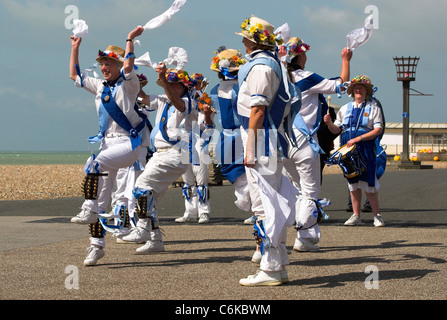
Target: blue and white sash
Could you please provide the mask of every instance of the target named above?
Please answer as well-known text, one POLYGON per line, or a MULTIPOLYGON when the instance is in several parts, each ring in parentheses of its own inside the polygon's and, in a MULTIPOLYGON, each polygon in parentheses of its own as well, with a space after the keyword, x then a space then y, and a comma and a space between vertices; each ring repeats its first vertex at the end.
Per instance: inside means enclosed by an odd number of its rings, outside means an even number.
MULTIPOLYGON (((289 82, 285 69, 277 57, 277 56, 267 51, 263 51, 272 58, 262 57, 254 59, 241 66, 238 74, 239 88, 242 84, 252 67, 259 64, 266 65, 274 70, 280 81, 280 85, 271 108, 270 110, 266 110, 266 115, 264 123, 266 142, 266 156, 269 156, 268 143, 268 139, 269 129, 276 131, 284 120, 286 120, 284 124, 285 133, 289 135, 290 139, 294 142, 293 136, 291 134, 291 126, 290 122, 292 118, 284 114, 287 104, 295 97, 300 98, 291 103, 291 111, 289 115, 293 117, 298 113, 301 106, 301 93, 298 87, 289 82)), ((287 157, 288 151, 288 142, 282 134, 278 134, 278 149, 283 156, 287 157)), ((245 130, 248 130, 248 126, 249 118, 239 115, 242 126, 245 130)))
MULTIPOLYGON (((116 93, 116 89, 112 91, 109 85, 105 84, 101 97, 101 104, 99 108, 99 119, 100 131, 97 136, 91 137, 88 139, 92 144, 103 139, 105 131, 107 127, 108 117, 109 115, 118 125, 129 133, 132 147, 132 151, 141 144, 141 138, 138 133, 143 129, 146 124, 144 120, 139 123, 136 128, 134 128, 124 113, 119 107, 116 102, 114 98, 114 94, 116 93)), ((119 86, 122 81, 116 84, 119 86)))
MULTIPOLYGON (((299 113, 295 116, 293 124, 305 137, 307 140, 316 157, 317 157, 319 153, 324 154, 324 152, 321 148, 318 143, 313 137, 319 129, 320 127, 322 117, 321 108, 321 103, 322 95, 319 95, 319 101, 317 115, 317 120, 313 127, 310 131, 303 118, 299 113)), ((297 82, 296 84, 302 92, 306 91, 322 82, 324 78, 317 74, 314 73, 309 76, 297 82)))

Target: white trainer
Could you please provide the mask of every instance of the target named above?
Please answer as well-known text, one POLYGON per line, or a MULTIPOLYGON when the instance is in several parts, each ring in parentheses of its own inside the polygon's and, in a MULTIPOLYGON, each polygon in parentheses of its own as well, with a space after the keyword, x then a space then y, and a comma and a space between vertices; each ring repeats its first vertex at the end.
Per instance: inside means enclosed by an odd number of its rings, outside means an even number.
POLYGON ((262 257, 261 252, 257 250, 256 250, 253 255, 251 259, 252 262, 256 264, 260 264, 262 257))
POLYGON ((84 261, 84 265, 87 266, 92 266, 97 264, 98 260, 105 256, 104 248, 92 245, 87 249, 88 253, 86 258, 84 261))
POLYGON ((193 219, 192 219, 187 216, 183 216, 178 218, 177 219, 176 217, 175 222, 180 223, 185 223, 194 222, 197 220, 193 219))
POLYGON ((384 227, 385 225, 384 221, 381 215, 380 214, 376 214, 378 215, 374 216, 374 226, 377 227, 384 227))
POLYGON ((204 213, 200 214, 200 216, 198 221, 199 225, 201 223, 209 223, 210 219, 209 215, 207 213, 204 213))
POLYGON ((135 244, 135 243, 139 244, 143 244, 147 241, 136 241, 138 242, 131 241, 127 241, 123 240, 123 236, 124 237, 130 234, 136 227, 134 228, 132 228, 127 232, 119 234, 116 234, 116 242, 119 244, 135 244))
POLYGON ((318 251, 320 250, 319 246, 315 244, 315 240, 318 244, 318 240, 311 239, 307 238, 295 238, 295 241, 293 249, 294 251, 303 252, 311 252, 318 251))
POLYGON ((354 226, 359 225, 361 224, 361 220, 360 217, 354 214, 343 224, 346 226, 354 226))
POLYGON ((78 213, 75 217, 71 218, 70 222, 80 224, 90 224, 98 222, 98 214, 88 209, 82 209, 80 213, 78 213))
POLYGON ((119 238, 120 239, 124 241, 137 243, 140 242, 145 242, 151 240, 151 234, 150 230, 151 228, 150 223, 151 225, 151 221, 148 217, 143 219, 139 219, 135 228, 133 228, 129 234, 119 238))
POLYGON ((146 254, 156 252, 161 252, 165 251, 164 249, 164 245, 163 241, 154 241, 150 240, 145 243, 146 244, 136 249, 136 252, 140 254, 146 254))
POLYGON ((240 285, 245 286, 277 286, 282 284, 283 283, 281 275, 281 271, 271 272, 269 272, 260 270, 254 275, 250 275, 246 278, 242 279, 239 281, 240 285))

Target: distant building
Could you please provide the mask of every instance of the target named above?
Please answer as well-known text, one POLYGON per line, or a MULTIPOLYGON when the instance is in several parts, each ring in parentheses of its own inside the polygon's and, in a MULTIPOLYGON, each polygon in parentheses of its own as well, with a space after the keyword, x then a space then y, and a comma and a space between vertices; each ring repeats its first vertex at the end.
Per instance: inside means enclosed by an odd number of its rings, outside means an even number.
MULTIPOLYGON (((434 152, 439 152, 443 149, 447 149, 447 123, 409 123, 409 153, 417 153, 419 150, 430 149, 434 152)), ((397 123, 391 122, 386 124, 385 133, 381 143, 387 145, 387 154, 399 154, 402 152, 402 148, 403 136, 402 138, 403 127, 402 123, 397 123)))
MULTIPOLYGON (((424 150, 430 149, 434 152, 439 152, 443 149, 447 149, 447 123, 409 123, 409 153, 416 153, 420 150, 424 150)), ((386 122, 385 133, 381 141, 381 143, 387 146, 386 151, 387 155, 394 155, 402 153, 403 133, 403 124, 396 122, 386 122)), ((335 148, 339 148, 339 139, 336 139, 335 143, 335 148)))

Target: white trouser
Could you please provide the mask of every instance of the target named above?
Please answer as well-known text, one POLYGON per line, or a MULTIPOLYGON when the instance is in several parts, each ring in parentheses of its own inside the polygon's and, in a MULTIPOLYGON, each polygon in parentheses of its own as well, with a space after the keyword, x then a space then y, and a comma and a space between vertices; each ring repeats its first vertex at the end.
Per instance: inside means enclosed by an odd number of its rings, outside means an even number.
POLYGON ((244 173, 236 179, 233 183, 234 189, 235 187, 235 194, 236 198, 235 205, 240 209, 244 211, 248 211, 250 210, 252 201, 250 195, 246 174, 244 173))
MULTIPOLYGON (((153 207, 157 208, 160 199, 168 189, 170 185, 178 179, 186 170, 189 163, 182 162, 181 152, 177 149, 171 148, 169 150, 158 152, 160 151, 155 152, 150 160, 147 164, 143 172, 137 179, 135 183, 135 187, 152 192, 153 202, 153 207)), ((155 208, 152 212, 156 214, 155 208)))
MULTIPOLYGON (((298 227, 303 228, 297 232, 297 238, 315 238, 319 239, 321 235, 320 229, 317 223, 316 206, 314 200, 318 200, 321 188, 320 157, 319 155, 316 157, 309 144, 305 141, 299 148, 292 148, 289 153, 289 158, 284 160, 284 168, 291 179, 300 191, 300 199, 296 203, 296 222, 298 227)), ((315 134, 313 138, 317 139, 315 134)))
MULTIPOLYGON (((82 206, 83 209, 88 209, 94 212, 106 211, 109 203, 117 173, 118 169, 128 167, 135 163, 142 147, 138 146, 133 152, 131 145, 130 138, 126 136, 119 136, 121 137, 105 138, 102 142, 100 152, 93 162, 98 164, 100 172, 107 173, 107 176, 99 176, 98 185, 98 200, 85 200, 82 206)), ((101 243, 95 243, 104 247, 103 238, 101 243)), ((91 243, 93 244, 97 238, 91 238, 91 243)))
MULTIPOLYGON (((287 227, 284 227, 281 231, 279 238, 278 246, 266 247, 261 259, 260 269, 266 271, 281 271, 284 266, 289 264, 289 260, 286 247, 287 227)), ((278 190, 282 176, 282 162, 277 164, 278 169, 271 175, 261 175, 265 180, 273 189, 278 190)), ((265 219, 275 219, 275 212, 265 212, 262 204, 260 187, 256 187, 257 192, 253 196, 253 202, 259 204, 255 213, 256 216, 265 216, 265 219)), ((257 185, 256 179, 248 169, 246 175, 249 186, 255 188, 257 185)), ((260 172, 263 172, 259 168, 263 166, 257 162, 253 170, 260 172)))
POLYGON ((98 200, 85 200, 82 206, 83 209, 88 209, 95 212, 106 211, 108 206, 113 189, 114 189, 117 173, 120 168, 126 168, 134 164, 138 157, 141 151, 141 145, 132 151, 129 137, 121 136, 122 137, 106 138, 105 137, 102 143, 100 152, 93 162, 99 164, 99 169, 102 173, 106 173, 108 176, 100 176, 98 183, 98 200))
POLYGON ((116 207, 127 206, 130 217, 134 217, 135 209, 135 199, 133 196, 132 192, 135 187, 136 180, 143 171, 146 164, 147 149, 146 147, 142 147, 139 152, 138 158, 138 162, 128 167, 119 169, 117 173, 116 180, 116 186, 115 190, 112 194, 112 209, 113 211, 116 207))
MULTIPOLYGON (((256 170, 274 190, 278 190, 282 179, 283 162, 279 160, 279 155, 276 154, 276 143, 273 145, 270 139, 269 144, 270 155, 268 157, 262 154, 258 155, 254 168, 245 171, 250 195, 252 202, 252 207, 253 213, 257 216, 265 216, 267 222, 267 219, 275 219, 276 214, 281 214, 276 212, 264 212, 260 191, 260 189, 255 178, 251 172, 251 170, 256 170)), ((280 232, 278 244, 275 248, 272 243, 272 246, 266 248, 261 258, 260 269, 264 271, 281 271, 285 265, 289 265, 289 260, 286 247, 287 227, 285 226, 280 232)), ((247 131, 241 129, 241 137, 245 147, 247 144, 247 131)), ((258 137, 258 141, 262 141, 263 137, 258 137)), ((257 148, 264 149, 265 146, 257 148)), ((244 148, 244 156, 246 151, 244 148)), ((261 152, 263 150, 257 150, 261 152)))
POLYGON ((202 162, 201 161, 200 165, 189 164, 186 171, 182 176, 183 183, 191 189, 191 196, 189 199, 185 197, 185 211, 184 216, 193 219, 197 219, 202 213, 210 214, 210 203, 208 195, 205 197, 204 201, 200 201, 204 199, 199 199, 198 188, 204 189, 200 192, 208 192, 209 175, 209 166, 202 162))

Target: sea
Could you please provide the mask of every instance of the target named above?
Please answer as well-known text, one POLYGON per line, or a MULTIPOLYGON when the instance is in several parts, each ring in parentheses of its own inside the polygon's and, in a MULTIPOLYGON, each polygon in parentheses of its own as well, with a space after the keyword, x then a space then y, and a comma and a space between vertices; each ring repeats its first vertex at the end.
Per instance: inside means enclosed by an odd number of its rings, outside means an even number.
POLYGON ((76 165, 80 165, 84 164, 90 155, 90 152, 85 152, 0 152, 0 165, 46 165, 59 164, 76 165))

